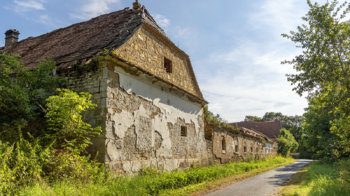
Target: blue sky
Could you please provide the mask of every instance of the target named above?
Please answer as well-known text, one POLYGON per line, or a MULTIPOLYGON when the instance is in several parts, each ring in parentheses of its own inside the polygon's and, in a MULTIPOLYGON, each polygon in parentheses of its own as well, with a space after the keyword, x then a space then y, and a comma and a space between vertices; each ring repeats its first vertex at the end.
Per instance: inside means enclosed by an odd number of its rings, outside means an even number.
MULTIPOLYGON (((171 39, 175 43, 190 56, 201 89, 206 100, 210 102, 209 109, 215 113, 218 113, 230 122, 242 121, 246 115, 263 116, 265 112, 281 112, 286 115, 302 115, 307 104, 306 99, 292 92, 292 86, 287 81, 285 74, 294 72, 291 66, 279 64, 282 60, 291 59, 301 52, 293 43, 286 39, 281 37, 281 33, 287 33, 291 30, 296 30, 297 26, 302 24, 301 17, 307 13, 308 7, 305 0, 252 0, 248 1, 226 0, 139 0, 140 3, 146 7, 171 39)), ((79 22, 87 20, 99 15, 119 10, 128 7, 132 7, 133 0, 2 0, 0 4, 0 16, 1 20, 0 31, 4 33, 9 29, 16 29, 20 31, 20 39, 24 39, 30 36, 37 36, 79 22)), ((4 35, 0 41, 0 46, 4 45, 4 35)), ((327 0, 317 0, 322 4, 327 0)))

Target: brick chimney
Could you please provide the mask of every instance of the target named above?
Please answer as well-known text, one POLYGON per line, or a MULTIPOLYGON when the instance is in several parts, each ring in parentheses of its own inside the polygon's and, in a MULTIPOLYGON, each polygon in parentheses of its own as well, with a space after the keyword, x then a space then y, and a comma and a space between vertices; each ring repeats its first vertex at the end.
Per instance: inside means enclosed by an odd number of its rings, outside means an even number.
POLYGON ((11 30, 13 29, 6 31, 5 36, 6 34, 5 41, 5 47, 11 46, 13 44, 19 41, 17 40, 19 39, 18 36, 20 34, 19 31, 18 31, 15 29, 11 30))
POLYGON ((141 5, 138 1, 139 0, 136 0, 136 2, 133 3, 133 11, 139 10, 141 7, 141 5))

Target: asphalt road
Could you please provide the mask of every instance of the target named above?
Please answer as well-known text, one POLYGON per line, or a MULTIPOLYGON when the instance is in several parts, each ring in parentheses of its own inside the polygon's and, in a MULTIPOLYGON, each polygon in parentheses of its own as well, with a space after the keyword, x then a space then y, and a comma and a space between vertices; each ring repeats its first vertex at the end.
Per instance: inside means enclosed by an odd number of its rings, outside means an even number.
POLYGON ((278 168, 256 176, 234 184, 227 187, 210 193, 204 196, 259 196, 276 195, 283 187, 283 182, 293 175, 295 173, 302 167, 313 161, 311 160, 300 160, 295 163, 278 168))

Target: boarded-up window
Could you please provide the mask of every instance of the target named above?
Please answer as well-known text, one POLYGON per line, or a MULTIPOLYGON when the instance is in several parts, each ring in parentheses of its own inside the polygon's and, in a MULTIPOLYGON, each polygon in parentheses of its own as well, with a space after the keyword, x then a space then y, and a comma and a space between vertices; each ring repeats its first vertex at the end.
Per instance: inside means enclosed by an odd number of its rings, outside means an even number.
POLYGON ((164 57, 164 67, 167 73, 172 73, 173 69, 172 71, 172 61, 164 57))
POLYGON ((186 137, 187 137, 187 127, 185 126, 181 126, 181 136, 186 137))

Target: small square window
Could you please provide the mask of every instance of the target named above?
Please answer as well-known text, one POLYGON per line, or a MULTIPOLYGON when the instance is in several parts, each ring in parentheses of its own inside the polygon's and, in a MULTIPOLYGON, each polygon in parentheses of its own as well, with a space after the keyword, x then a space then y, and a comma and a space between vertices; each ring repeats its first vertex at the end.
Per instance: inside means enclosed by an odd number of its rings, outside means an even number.
POLYGON ((187 127, 185 126, 181 126, 181 136, 186 137, 187 137, 187 127))
POLYGON ((235 145, 235 152, 238 152, 238 145, 235 145))
POLYGON ((172 61, 164 57, 164 67, 167 73, 172 73, 173 69, 172 71, 172 61))

